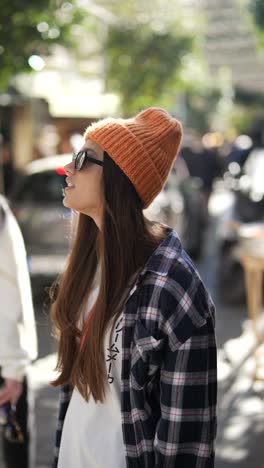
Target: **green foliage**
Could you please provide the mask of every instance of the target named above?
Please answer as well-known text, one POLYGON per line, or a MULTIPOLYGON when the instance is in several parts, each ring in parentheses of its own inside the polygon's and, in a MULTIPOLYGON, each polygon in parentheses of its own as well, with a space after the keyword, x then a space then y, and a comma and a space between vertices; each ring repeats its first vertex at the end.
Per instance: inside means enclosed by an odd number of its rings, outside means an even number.
POLYGON ((82 11, 71 3, 64 0, 1 0, 0 19, 0 89, 3 90, 8 86, 10 77, 15 74, 26 71, 30 71, 30 67, 28 63, 28 59, 31 55, 36 54, 46 55, 50 53, 52 46, 56 43, 70 45, 72 40, 71 33, 70 35, 72 23, 81 21, 83 15, 82 11))
POLYGON ((251 21, 253 20, 254 26, 255 24, 256 33, 260 46, 264 47, 264 1, 262 0, 250 0, 248 7, 251 17, 251 21))
POLYGON ((153 31, 149 25, 138 24, 133 27, 128 28, 114 27, 109 28, 107 38, 105 45, 105 52, 107 60, 107 68, 106 77, 108 91, 114 91, 120 95, 122 111, 124 115, 131 115, 143 108, 152 105, 169 105, 173 108, 175 97, 175 89, 177 85, 177 79, 181 66, 181 61, 184 55, 190 52, 193 44, 193 39, 186 34, 179 32, 175 34, 169 31, 163 32, 153 31))
POLYGON ((235 106, 230 114, 230 124, 231 128, 234 128, 237 134, 248 133, 253 126, 254 121, 256 120, 257 114, 258 113, 255 106, 251 108, 239 106, 235 106))
POLYGON ((263 0, 253 0, 252 7, 252 9, 255 21, 257 26, 261 28, 264 28, 264 4, 263 0))
POLYGON ((210 130, 211 130, 211 120, 212 116, 216 111, 217 106, 221 97, 221 91, 216 87, 211 87, 213 88, 197 91, 199 90, 188 90, 188 93, 186 93, 186 125, 191 128, 195 128, 199 132, 202 134, 210 130))

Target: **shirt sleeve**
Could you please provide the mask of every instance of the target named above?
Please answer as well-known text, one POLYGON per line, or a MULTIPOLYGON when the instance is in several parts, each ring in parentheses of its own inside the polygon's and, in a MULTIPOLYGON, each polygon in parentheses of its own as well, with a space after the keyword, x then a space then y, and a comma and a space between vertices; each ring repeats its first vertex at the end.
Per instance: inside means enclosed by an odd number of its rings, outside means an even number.
POLYGON ((166 468, 178 467, 185 468, 214 468, 214 443, 216 435, 216 405, 217 393, 216 346, 214 324, 214 306, 206 289, 198 277, 187 272, 182 269, 180 273, 165 282, 159 301, 159 320, 162 325, 162 332, 166 337, 163 350, 160 374, 160 418, 157 424, 154 443, 155 457, 155 468, 161 467, 166 468))
POLYGON ((161 371, 160 382, 160 399, 161 417, 158 423, 154 442, 156 467, 173 467, 190 468, 198 466, 202 468, 212 468, 214 464, 214 442, 216 434, 216 352, 214 334, 209 323, 207 323, 191 337, 180 347, 176 350, 172 350, 168 344, 164 354, 164 359, 161 371))
POLYGON ((29 276, 27 269, 26 256, 23 240, 18 226, 14 218, 11 213, 7 212, 5 221, 0 233, 0 294, 1 298, 0 315, 1 322, 0 333, 0 364, 2 377, 7 378, 12 378, 22 382, 27 366, 31 360, 35 359, 37 352, 36 331, 29 276))

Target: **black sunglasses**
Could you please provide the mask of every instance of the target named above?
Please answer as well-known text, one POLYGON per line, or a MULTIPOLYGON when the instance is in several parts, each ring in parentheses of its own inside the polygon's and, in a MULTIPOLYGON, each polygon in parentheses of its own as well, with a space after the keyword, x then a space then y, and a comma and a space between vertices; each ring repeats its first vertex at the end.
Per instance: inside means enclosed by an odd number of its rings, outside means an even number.
POLYGON ((73 163, 74 161, 74 166, 75 170, 80 171, 83 167, 86 162, 88 162, 96 164, 100 166, 103 166, 103 161, 99 160, 89 156, 88 154, 88 150, 87 150, 83 149, 85 150, 81 150, 77 153, 74 153, 72 159, 73 163))

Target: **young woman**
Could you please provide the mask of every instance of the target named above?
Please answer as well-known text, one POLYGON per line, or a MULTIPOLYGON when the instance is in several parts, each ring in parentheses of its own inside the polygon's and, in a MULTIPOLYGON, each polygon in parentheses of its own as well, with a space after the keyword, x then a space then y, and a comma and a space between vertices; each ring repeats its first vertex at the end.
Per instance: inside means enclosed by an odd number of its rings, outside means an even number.
POLYGON ((58 378, 52 383, 62 388, 54 467, 65 468, 162 468, 169 467, 192 468, 210 468, 214 466, 214 442, 216 430, 216 351, 214 329, 214 306, 192 262, 183 249, 176 232, 169 227, 148 221, 142 213, 163 187, 179 148, 181 137, 181 124, 162 109, 149 107, 132 119, 106 119, 88 127, 83 148, 65 168, 67 175, 64 205, 80 213, 72 248, 64 274, 59 282, 56 300, 53 305, 52 315, 58 339, 58 378))

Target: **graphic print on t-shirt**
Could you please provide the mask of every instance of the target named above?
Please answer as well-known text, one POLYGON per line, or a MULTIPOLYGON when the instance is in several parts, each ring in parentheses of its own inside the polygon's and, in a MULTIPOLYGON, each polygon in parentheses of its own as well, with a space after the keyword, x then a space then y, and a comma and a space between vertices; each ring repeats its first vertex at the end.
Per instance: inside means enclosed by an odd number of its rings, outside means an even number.
POLYGON ((112 368, 113 362, 116 361, 117 356, 120 352, 119 345, 119 341, 120 341, 119 337, 121 333, 123 327, 122 326, 122 317, 117 323, 115 327, 112 339, 112 341, 107 351, 108 352, 106 361, 107 363, 107 376, 109 384, 112 384, 114 381, 114 377, 111 372, 112 368))

